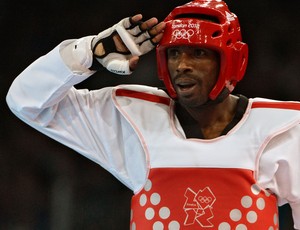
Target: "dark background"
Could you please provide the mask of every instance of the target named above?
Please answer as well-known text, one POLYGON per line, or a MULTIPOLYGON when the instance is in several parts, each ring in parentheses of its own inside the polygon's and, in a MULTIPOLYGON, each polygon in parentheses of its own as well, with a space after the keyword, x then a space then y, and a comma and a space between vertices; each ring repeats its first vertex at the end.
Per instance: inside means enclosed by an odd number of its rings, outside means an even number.
MULTIPOLYGON (((25 1, 9 0, 0 1, 1 55, 0 92, 1 119, 0 124, 0 229, 16 230, 43 229, 67 230, 72 229, 113 229, 120 230, 129 228, 129 210, 131 193, 102 168, 71 150, 42 135, 20 121, 9 111, 5 102, 5 97, 10 84, 19 73, 38 57, 48 52, 63 40, 95 34, 112 25, 125 17, 138 13, 143 13, 145 18, 156 16, 161 21, 175 6, 188 2, 181 0, 164 1, 160 0, 145 1, 137 0, 124 1, 120 0, 101 1, 71 0, 58 1, 30 0, 25 1)), ((239 1, 229 0, 227 2, 233 12, 239 16, 244 39, 248 44, 250 49, 249 66, 244 81, 239 84, 235 91, 250 97, 266 97, 283 100, 299 100, 300 94, 300 59, 299 0, 250 0, 239 1)), ((104 71, 96 74, 78 87, 87 87, 91 89, 122 83, 141 83, 151 85, 161 84, 156 77, 155 53, 153 52, 143 57, 139 67, 131 77, 116 76, 104 71)), ((289 224, 289 210, 286 206, 282 212, 282 229, 293 229, 289 224)))

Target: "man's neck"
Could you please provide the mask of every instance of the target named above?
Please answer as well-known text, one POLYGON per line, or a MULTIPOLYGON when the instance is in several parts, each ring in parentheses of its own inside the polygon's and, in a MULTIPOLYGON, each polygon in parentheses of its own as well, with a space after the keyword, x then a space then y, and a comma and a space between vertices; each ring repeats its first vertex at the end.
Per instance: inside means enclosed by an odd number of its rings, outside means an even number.
POLYGON ((194 124, 197 128, 201 130, 202 135, 204 139, 210 139, 218 137, 222 134, 223 131, 233 119, 236 113, 237 103, 239 98, 230 94, 223 102, 205 107, 199 108, 185 108, 186 112, 192 117, 195 122, 194 124))

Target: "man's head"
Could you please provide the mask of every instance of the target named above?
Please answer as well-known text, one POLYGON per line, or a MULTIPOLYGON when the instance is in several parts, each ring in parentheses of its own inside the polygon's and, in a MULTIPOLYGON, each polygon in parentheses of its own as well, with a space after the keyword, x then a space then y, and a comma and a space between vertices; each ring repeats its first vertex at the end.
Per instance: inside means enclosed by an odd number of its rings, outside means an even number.
POLYGON ((158 71, 159 77, 164 83, 171 97, 176 98, 177 94, 172 82, 168 65, 168 50, 173 47, 190 46, 213 51, 218 54, 219 60, 217 79, 208 96, 210 100, 223 100, 234 88, 237 82, 242 79, 246 69, 248 58, 248 48, 246 44, 242 42, 240 27, 236 15, 230 12, 226 4, 220 0, 195 0, 182 6, 177 7, 165 18, 166 26, 164 35, 158 46, 156 51, 157 55, 158 71))

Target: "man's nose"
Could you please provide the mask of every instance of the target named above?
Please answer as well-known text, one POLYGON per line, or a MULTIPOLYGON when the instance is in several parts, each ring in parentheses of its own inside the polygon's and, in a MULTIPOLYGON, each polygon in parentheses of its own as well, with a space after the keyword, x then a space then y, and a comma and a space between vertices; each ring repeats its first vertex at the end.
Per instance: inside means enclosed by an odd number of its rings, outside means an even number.
POLYGON ((182 73, 192 71, 192 68, 189 56, 185 53, 182 53, 178 61, 178 65, 176 70, 178 73, 182 73))

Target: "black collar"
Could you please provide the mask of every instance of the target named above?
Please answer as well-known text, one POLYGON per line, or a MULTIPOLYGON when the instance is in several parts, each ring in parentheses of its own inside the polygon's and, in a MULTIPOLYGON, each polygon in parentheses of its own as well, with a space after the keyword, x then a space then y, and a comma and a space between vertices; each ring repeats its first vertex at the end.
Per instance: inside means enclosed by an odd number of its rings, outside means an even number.
MULTIPOLYGON (((203 133, 202 132, 200 128, 199 130, 197 123, 187 111, 177 102, 176 101, 175 108, 175 113, 184 131, 187 138, 195 138, 204 139, 203 133)), ((225 127, 221 134, 221 135, 225 135, 240 121, 244 114, 248 105, 249 99, 242 95, 238 95, 239 99, 238 101, 237 110, 234 117, 230 123, 225 127)))

